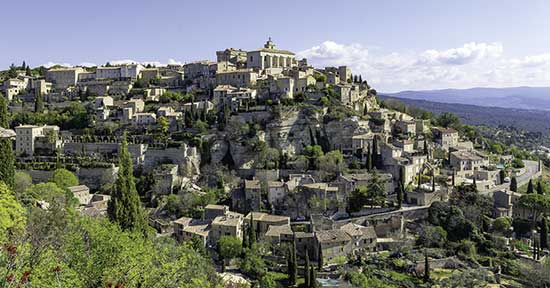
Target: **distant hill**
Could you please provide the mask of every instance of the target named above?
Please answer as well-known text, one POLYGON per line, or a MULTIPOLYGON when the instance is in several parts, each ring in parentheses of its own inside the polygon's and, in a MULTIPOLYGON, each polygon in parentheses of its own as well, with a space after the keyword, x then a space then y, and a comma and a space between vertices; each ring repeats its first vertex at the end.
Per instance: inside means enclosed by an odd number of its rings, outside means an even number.
POLYGON ((546 110, 550 111, 550 87, 513 87, 509 88, 482 88, 460 89, 427 90, 421 91, 404 91, 390 94, 386 93, 385 95, 400 98, 423 100, 444 103, 453 103, 474 105, 496 107, 546 110))
POLYGON ((539 132, 546 135, 550 133, 550 111, 539 110, 519 109, 495 107, 486 107, 474 105, 443 103, 421 100, 400 98, 392 96, 381 95, 381 99, 394 98, 406 104, 424 109, 432 112, 436 114, 443 112, 451 112, 457 114, 461 119, 463 123, 475 125, 487 125, 496 127, 501 126, 513 127, 526 130, 530 132, 539 132))

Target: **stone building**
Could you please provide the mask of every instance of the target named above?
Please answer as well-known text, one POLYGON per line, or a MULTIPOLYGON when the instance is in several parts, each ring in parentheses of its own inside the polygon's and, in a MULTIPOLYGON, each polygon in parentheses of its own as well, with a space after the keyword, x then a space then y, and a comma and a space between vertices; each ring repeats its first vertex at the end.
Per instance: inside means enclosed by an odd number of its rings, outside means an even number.
POLYGON ((265 44, 263 48, 253 51, 247 52, 247 68, 252 68, 264 72, 267 74, 276 74, 281 73, 283 69, 292 67, 297 66, 297 62, 294 53, 286 50, 282 50, 276 49, 274 43, 269 39, 265 44))
POLYGON ((16 148, 15 153, 18 155, 23 155, 32 156, 36 154, 45 155, 52 155, 59 149, 62 147, 62 142, 59 136, 59 126, 46 126, 24 125, 20 125, 15 128, 16 134, 16 148))
POLYGON ((230 85, 236 87, 249 87, 256 84, 257 78, 257 73, 249 69, 240 69, 240 70, 220 72, 216 73, 216 85, 230 85))
POLYGON ((75 86, 77 83, 79 78, 79 74, 85 72, 85 69, 80 67, 75 67, 73 68, 59 68, 49 69, 46 73, 46 81, 53 83, 55 89, 60 90, 65 89, 71 86, 75 86))

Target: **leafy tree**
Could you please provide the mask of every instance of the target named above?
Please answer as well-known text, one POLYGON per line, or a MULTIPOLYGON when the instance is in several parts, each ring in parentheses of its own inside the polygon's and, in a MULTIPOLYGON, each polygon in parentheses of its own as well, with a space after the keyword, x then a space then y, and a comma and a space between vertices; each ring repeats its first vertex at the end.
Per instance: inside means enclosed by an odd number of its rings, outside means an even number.
POLYGON ((26 211, 22 205, 16 200, 15 196, 9 187, 4 183, 0 181, 0 243, 6 243, 6 241, 11 236, 19 234, 23 232, 25 227, 26 221, 26 211))
POLYGON ((529 194, 535 193, 534 192, 534 188, 531 178, 528 183, 527 189, 526 193, 529 194))
POLYGON ((369 200, 369 196, 367 191, 367 187, 363 185, 359 185, 355 187, 355 188, 350 194, 348 204, 348 208, 350 212, 357 212, 361 210, 368 202, 369 200))
POLYGON ((270 273, 268 273, 262 277, 259 282, 259 288, 277 288, 277 284, 272 274, 270 273))
POLYGON ((241 253, 242 245, 241 240, 235 237, 231 236, 225 236, 225 235, 219 238, 217 245, 218 245, 218 250, 219 254, 222 259, 222 271, 225 271, 225 261, 238 257, 241 253))
POLYGON ((550 197, 546 195, 534 194, 525 194, 518 199, 517 205, 526 209, 528 209, 533 217, 533 220, 537 220, 544 213, 548 212, 550 209, 550 197))
POLYGON ((432 247, 439 248, 443 248, 447 241, 447 231, 440 226, 425 225, 419 234, 419 238, 417 239, 417 243, 422 245, 423 247, 432 248, 432 247))
POLYGON ((30 186, 21 193, 17 195, 18 200, 23 204, 28 207, 35 206, 38 201, 44 201, 50 203, 60 201, 57 199, 63 199, 63 201, 72 201, 73 195, 69 191, 59 187, 54 183, 48 182, 46 183, 41 183, 30 186))
POLYGON ((507 217, 498 217, 498 218, 494 220, 492 227, 494 231, 502 233, 504 233, 508 232, 512 224, 511 220, 507 217))
POLYGON ((518 188, 517 184, 517 180, 516 177, 512 177, 510 184, 510 190, 514 192, 517 192, 518 188))
POLYGON ((436 125, 441 126, 447 128, 451 127, 458 128, 460 125, 460 120, 456 114, 448 112, 443 112, 435 119, 436 125))
MULTIPOLYGON (((14 156, 13 149, 12 140, 8 138, 0 138, 0 180, 6 184, 10 187, 13 188, 15 184, 15 175, 14 156)), ((9 128, 9 117, 7 105, 7 100, 0 94, 0 128, 9 128)))
POLYGON ((147 224, 143 209, 136 188, 133 172, 132 158, 128 150, 127 137, 125 132, 124 134, 119 153, 119 169, 118 174, 111 197, 108 203, 108 211, 109 219, 121 226, 122 229, 127 230, 127 229, 145 232, 147 224))
POLYGON ((14 191, 17 193, 21 193, 30 186, 32 185, 32 180, 31 176, 27 173, 17 171, 19 172, 15 172, 15 180, 14 191))
POLYGON ((343 155, 339 150, 335 150, 329 152, 323 156, 320 157, 318 161, 318 167, 325 175, 324 179, 333 179, 340 173, 345 169, 346 165, 344 160, 343 155))
POLYGON ((239 262, 239 268, 241 272, 254 279, 261 279, 265 276, 267 272, 267 268, 265 263, 259 250, 256 244, 253 244, 251 248, 245 250, 243 256, 239 262))
POLYGON ((56 169, 50 178, 49 181, 54 183, 59 187, 65 189, 72 186, 76 186, 80 184, 79 183, 77 176, 72 173, 71 171, 61 168, 60 169, 56 169))

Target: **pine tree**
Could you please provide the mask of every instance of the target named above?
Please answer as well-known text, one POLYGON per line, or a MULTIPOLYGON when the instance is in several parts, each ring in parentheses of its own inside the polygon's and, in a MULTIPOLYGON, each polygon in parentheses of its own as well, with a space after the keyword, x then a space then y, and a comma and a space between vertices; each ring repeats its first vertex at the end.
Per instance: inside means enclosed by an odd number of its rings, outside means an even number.
POLYGON ((137 191, 133 174, 133 168, 132 159, 128 150, 127 137, 125 132, 123 138, 119 154, 119 168, 118 175, 108 206, 108 214, 111 221, 118 224, 122 228, 126 230, 133 230, 145 232, 147 224, 143 209, 137 191))
POLYGON ((548 225, 546 217, 543 217, 542 220, 540 232, 540 247, 544 249, 544 248, 548 248, 548 225))
POLYGON ((518 187, 517 186, 517 179, 514 177, 512 177, 510 184, 510 190, 514 192, 517 192, 518 187))
MULTIPOLYGON (((543 195, 544 193, 544 189, 540 180, 539 180, 537 184, 537 194, 543 195)), ((542 247, 545 248, 547 247, 542 247)))
POLYGON ((527 192, 525 193, 530 194, 534 193, 534 188, 531 178, 528 183, 527 192))
MULTIPOLYGON (((12 140, 8 138, 0 138, 0 181, 4 182, 8 186, 13 188, 15 184, 15 165, 13 149, 12 140)), ((7 102, 6 98, 3 97, 0 92, 0 128, 9 128, 9 120, 7 102)))
POLYGON ((310 268, 309 253, 307 247, 306 250, 305 260, 304 275, 304 284, 306 287, 310 287, 310 268))
POLYGON ((424 279, 423 279, 425 283, 431 282, 430 281, 430 269, 428 255, 425 251, 425 265, 424 270, 425 268, 424 275, 424 279))

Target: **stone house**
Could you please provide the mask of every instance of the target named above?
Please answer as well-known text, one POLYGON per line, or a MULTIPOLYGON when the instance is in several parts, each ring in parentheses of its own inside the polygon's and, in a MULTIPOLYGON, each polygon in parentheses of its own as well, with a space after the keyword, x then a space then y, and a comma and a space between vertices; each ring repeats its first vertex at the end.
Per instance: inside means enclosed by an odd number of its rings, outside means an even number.
POLYGON ((336 262, 338 258, 345 257, 352 252, 352 239, 350 235, 343 230, 339 229, 334 229, 332 230, 317 231, 314 233, 315 241, 315 250, 314 255, 316 256, 315 259, 323 258, 324 265, 336 262))
POLYGON ((273 225, 277 226, 284 225, 290 225, 290 218, 286 216, 274 215, 261 212, 250 212, 245 218, 245 219, 249 226, 252 218, 253 220, 252 225, 255 225, 256 231, 261 238, 268 231, 269 227, 273 225))
POLYGON ((230 236, 242 239, 243 235, 243 229, 242 231, 243 221, 243 215, 238 213, 234 212, 227 211, 224 215, 215 217, 212 221, 211 225, 210 238, 211 243, 215 245, 222 236, 230 236))

